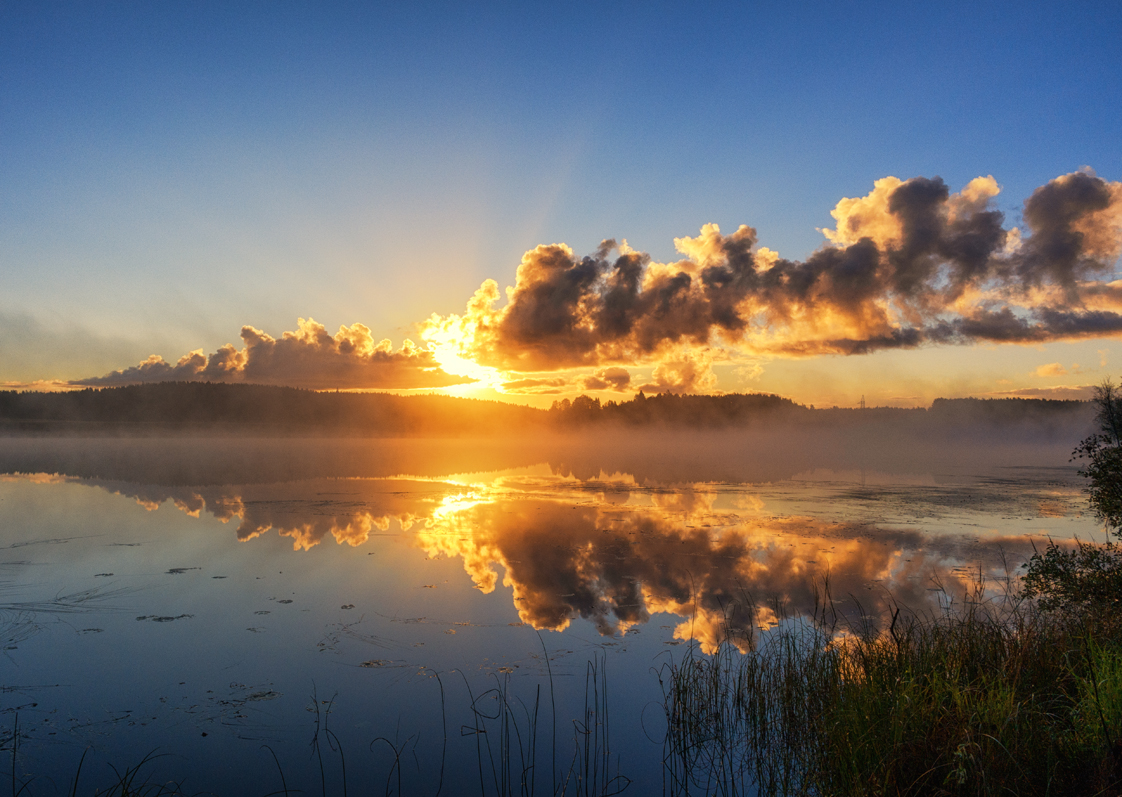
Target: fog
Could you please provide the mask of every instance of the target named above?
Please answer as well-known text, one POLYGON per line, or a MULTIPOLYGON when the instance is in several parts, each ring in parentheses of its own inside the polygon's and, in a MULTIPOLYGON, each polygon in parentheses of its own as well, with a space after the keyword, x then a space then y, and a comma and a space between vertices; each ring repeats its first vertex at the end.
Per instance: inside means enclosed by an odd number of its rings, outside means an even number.
POLYGON ((1067 465, 1075 445, 1093 430, 1091 406, 1078 404, 1076 411, 1014 418, 940 417, 929 411, 903 411, 890 415, 852 411, 840 417, 821 410, 819 415, 762 419, 737 427, 691 429, 679 427, 633 427, 605 424, 482 436, 395 438, 225 435, 212 430, 131 436, 14 434, 0 437, 0 473, 38 472, 80 477, 179 485, 247 484, 312 478, 418 476, 431 478, 548 464, 555 472, 585 479, 621 472, 650 483, 771 482, 816 469, 883 471, 893 473, 941 473, 1002 467, 1067 465))

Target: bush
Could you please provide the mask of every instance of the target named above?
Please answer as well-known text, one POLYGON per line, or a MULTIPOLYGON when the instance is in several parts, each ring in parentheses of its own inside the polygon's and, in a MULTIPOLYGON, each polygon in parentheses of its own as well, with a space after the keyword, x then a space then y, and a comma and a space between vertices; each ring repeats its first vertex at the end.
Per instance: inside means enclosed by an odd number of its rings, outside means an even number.
POLYGON ((1075 611, 1118 609, 1122 603, 1122 547, 1112 542, 1100 545, 1077 541, 1075 549, 1064 549, 1051 541, 1043 553, 1037 551, 1025 566, 1027 571, 1022 581, 1022 593, 1025 597, 1037 599, 1040 607, 1047 611, 1075 611))
POLYGON ((1117 533, 1122 523, 1122 398, 1119 394, 1119 388, 1106 379, 1095 391, 1095 402, 1098 408, 1097 420, 1099 428, 1097 432, 1083 440, 1073 453, 1072 460, 1087 460, 1088 464, 1079 474, 1091 480, 1087 490, 1092 508, 1103 521, 1117 533))
MULTIPOLYGON (((1122 604, 1122 547, 1113 542, 1100 545, 1077 541, 1074 549, 1061 548, 1051 541, 1043 553, 1036 551, 1025 567, 1027 571, 1022 583, 1022 595, 1036 599, 1043 610, 1091 615, 1100 620, 1115 615, 1122 604)), ((1088 465, 1079 473, 1090 480, 1087 489, 1090 505, 1116 536, 1122 521, 1122 400, 1118 387, 1106 379, 1095 391, 1098 431, 1082 441, 1073 453, 1072 460, 1087 459, 1088 465)))

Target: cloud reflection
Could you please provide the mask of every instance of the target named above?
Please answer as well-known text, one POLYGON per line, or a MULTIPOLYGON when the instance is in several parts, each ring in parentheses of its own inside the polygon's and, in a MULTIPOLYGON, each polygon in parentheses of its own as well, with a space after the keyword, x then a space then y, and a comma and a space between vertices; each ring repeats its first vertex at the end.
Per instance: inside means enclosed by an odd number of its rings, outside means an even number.
MULTIPOLYGON (((170 501, 180 511, 198 518, 204 513, 236 525, 237 539, 248 542, 271 531, 292 539, 294 550, 308 551, 327 539, 357 547, 379 533, 396 533, 431 557, 457 557, 477 589, 492 594, 501 585, 510 588, 520 619, 538 629, 563 630, 580 617, 606 636, 624 633, 663 612, 680 618, 673 634, 677 640, 696 639, 709 651, 725 638, 748 650, 759 628, 773 624, 785 612, 809 612, 823 600, 823 583, 851 615, 880 615, 894 602, 920 611, 945 595, 963 595, 977 577, 1004 577, 1007 559, 1016 565, 1032 548, 1027 535, 932 534, 920 527, 824 519, 801 512, 776 513, 750 487, 708 484, 654 487, 621 473, 582 479, 552 473, 517 473, 472 483, 399 479, 324 479, 268 485, 176 487, 100 482, 102 487, 154 510, 170 501)), ((1026 510, 1039 517, 1064 517, 1063 497, 1043 498, 1028 490, 1020 507, 998 503, 1003 511, 1026 510)), ((929 494, 927 512, 963 498, 969 490, 929 494)), ((883 503, 916 489, 884 486, 874 494, 883 503)), ((838 500, 865 499, 842 491, 838 500)))
POLYGON ((309 550, 330 537, 340 544, 360 546, 375 534, 389 531, 393 522, 404 532, 432 515, 433 509, 447 492, 457 486, 423 481, 323 479, 292 483, 234 486, 192 487, 143 485, 101 481, 100 486, 114 493, 134 499, 146 509, 155 510, 169 501, 179 510, 192 517, 200 517, 203 511, 224 523, 235 523, 238 541, 250 541, 271 531, 292 539, 294 550, 309 550))
POLYGON ((712 514, 704 492, 660 496, 653 507, 625 507, 539 500, 481 503, 418 530, 416 538, 429 555, 459 556, 477 587, 487 593, 496 588, 501 567, 503 585, 512 588, 520 619, 540 629, 563 630, 578 616, 589 621, 605 636, 623 632, 663 611, 684 618, 674 631, 675 639, 697 639, 707 651, 727 636, 746 651, 758 628, 776 621, 776 611, 812 611, 828 574, 831 594, 870 614, 884 609, 891 600, 916 608, 928 605, 933 584, 939 583, 951 594, 962 594, 977 573, 1000 574, 1002 552, 1024 552, 1031 544, 1026 536, 1009 536, 980 542, 971 538, 947 536, 929 539, 919 530, 887 528, 857 523, 832 523, 805 517, 745 519, 733 514, 712 514))

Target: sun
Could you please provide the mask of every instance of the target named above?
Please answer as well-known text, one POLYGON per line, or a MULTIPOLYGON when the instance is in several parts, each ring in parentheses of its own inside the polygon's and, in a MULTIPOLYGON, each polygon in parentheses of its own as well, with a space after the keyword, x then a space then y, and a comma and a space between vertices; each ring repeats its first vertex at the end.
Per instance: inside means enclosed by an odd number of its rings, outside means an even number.
POLYGON ((450 374, 477 380, 472 389, 487 388, 503 394, 502 384, 510 379, 508 374, 490 366, 482 365, 462 356, 464 335, 462 325, 457 323, 435 323, 431 321, 421 330, 421 335, 436 361, 444 371, 450 374))

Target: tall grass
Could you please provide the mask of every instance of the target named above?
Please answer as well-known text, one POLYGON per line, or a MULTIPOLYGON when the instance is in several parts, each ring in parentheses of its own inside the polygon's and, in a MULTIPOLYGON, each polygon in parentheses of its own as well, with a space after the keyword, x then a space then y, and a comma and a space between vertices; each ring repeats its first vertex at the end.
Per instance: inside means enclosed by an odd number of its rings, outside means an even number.
POLYGON ((878 629, 865 620, 853 625, 819 613, 813 620, 788 619, 763 637, 754 651, 745 656, 726 643, 711 657, 692 651, 660 672, 668 729, 665 747, 665 792, 674 795, 1101 795, 1122 794, 1122 634, 1110 611, 1048 612, 1011 594, 987 600, 982 584, 965 601, 943 611, 922 616, 894 610, 888 629, 878 629))
MULTIPOLYGON (((511 694, 509 674, 494 676, 494 686, 478 696, 472 694, 466 677, 464 681, 471 697, 472 724, 462 726, 461 734, 476 736, 480 794, 501 797, 531 797, 540 793, 557 797, 610 797, 624 791, 632 782, 621 773, 619 756, 612 753, 610 739, 610 720, 606 656, 601 654, 588 662, 586 667, 584 705, 580 716, 572 720, 572 754, 566 769, 559 768, 556 761, 556 721, 553 725, 554 734, 550 764, 538 763, 538 730, 542 700, 541 687, 537 687, 532 706, 511 694)), ((556 720, 551 671, 549 677, 552 712, 556 720)))

